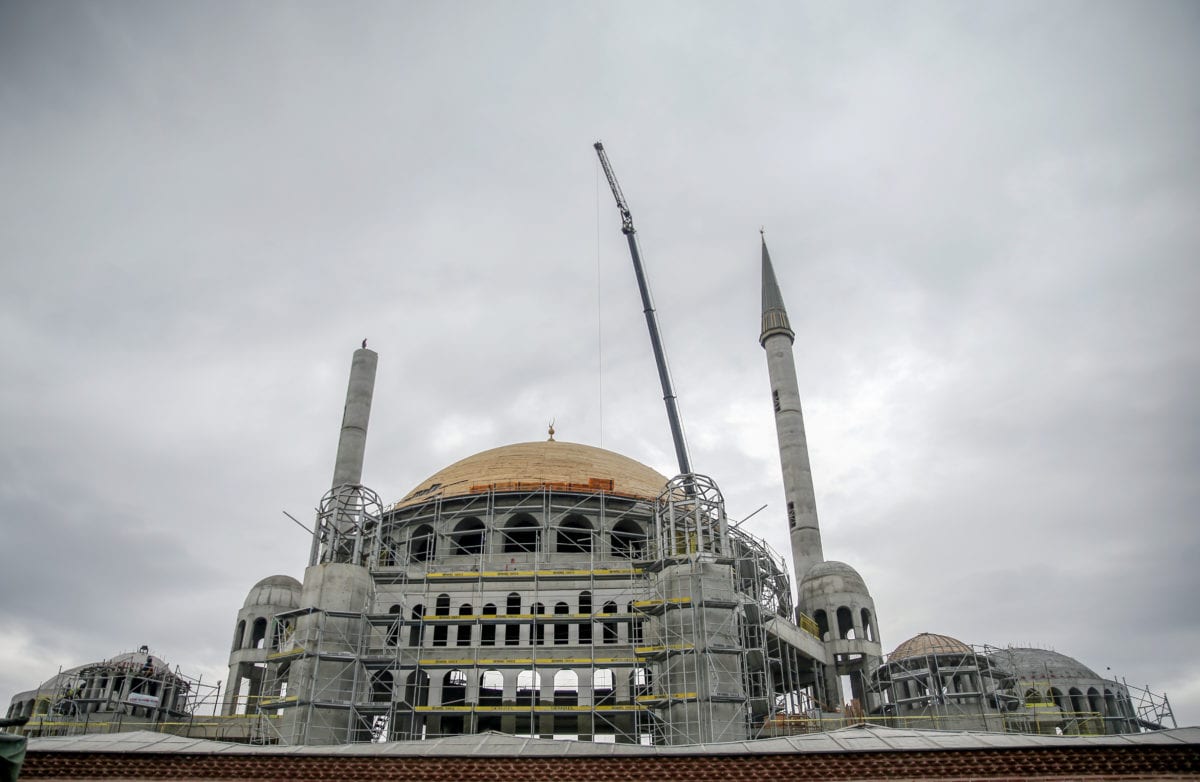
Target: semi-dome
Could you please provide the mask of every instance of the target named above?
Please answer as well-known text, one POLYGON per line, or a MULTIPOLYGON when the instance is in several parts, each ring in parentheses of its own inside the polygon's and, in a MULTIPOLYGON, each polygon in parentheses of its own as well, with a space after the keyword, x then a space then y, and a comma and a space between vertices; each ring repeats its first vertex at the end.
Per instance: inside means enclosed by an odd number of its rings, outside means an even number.
POLYGON ((548 484, 564 490, 591 491, 603 490, 607 493, 649 500, 657 499, 667 481, 666 477, 650 467, 623 455, 593 446, 551 440, 508 445, 480 452, 454 463, 431 476, 408 493, 396 506, 401 507, 418 503, 431 496, 454 497, 484 492, 491 488, 502 490, 534 489, 548 484))
POLYGON ((869 595, 869 591, 860 574, 852 567, 845 563, 837 561, 824 561, 812 566, 805 575, 801 582, 800 589, 802 593, 808 590, 818 590, 822 592, 855 592, 869 595))
POLYGON ((1102 679, 1095 672, 1075 659, 1063 654, 1050 650, 1035 648, 1009 647, 992 653, 991 657, 1021 680, 1074 679, 1102 679))
POLYGON ((248 607, 258 605, 285 606, 296 607, 303 586, 298 580, 290 576, 284 575, 273 575, 259 581, 250 590, 242 607, 248 607))
POLYGON ((955 655, 972 653, 972 649, 959 640, 949 636, 931 633, 921 633, 898 645, 888 658, 892 662, 914 657, 921 657, 933 655, 950 654, 955 655))

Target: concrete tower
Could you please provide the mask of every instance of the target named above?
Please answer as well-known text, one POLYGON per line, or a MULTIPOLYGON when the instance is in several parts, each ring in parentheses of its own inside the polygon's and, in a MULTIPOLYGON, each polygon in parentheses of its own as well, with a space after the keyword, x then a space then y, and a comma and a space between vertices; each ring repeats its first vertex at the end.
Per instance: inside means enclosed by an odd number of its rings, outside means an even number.
POLYGON ((364 617, 374 597, 374 583, 366 565, 370 540, 381 520, 381 504, 377 495, 360 482, 378 356, 364 347, 354 352, 332 484, 320 503, 309 566, 305 571, 292 643, 304 654, 289 665, 287 695, 295 700, 295 707, 284 710, 280 733, 289 743, 338 744, 354 739, 358 727, 344 704, 355 701, 367 683, 358 655, 365 630, 364 617))
POLYGON ((792 349, 794 337, 764 239, 762 243, 762 324, 760 343, 766 352, 782 471, 793 561, 795 582, 799 584, 812 566, 824 560, 806 437, 792 349))

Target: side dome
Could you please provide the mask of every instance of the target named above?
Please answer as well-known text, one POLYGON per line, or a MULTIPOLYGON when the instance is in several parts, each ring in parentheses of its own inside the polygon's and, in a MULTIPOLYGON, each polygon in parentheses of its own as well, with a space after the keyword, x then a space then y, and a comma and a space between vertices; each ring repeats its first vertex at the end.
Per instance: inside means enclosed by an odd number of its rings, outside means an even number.
POLYGON ((800 583, 800 593, 858 593, 869 595, 869 591, 860 574, 852 567, 842 562, 834 561, 823 561, 811 567, 800 583))
POLYGON ((244 608, 259 605, 286 606, 291 608, 298 607, 302 586, 298 580, 290 576, 284 575, 274 575, 263 579, 254 585, 249 592, 243 605, 244 608))
POLYGON ((898 645, 894 651, 888 656, 888 660, 892 662, 914 657, 947 654, 955 655, 972 653, 972 649, 962 642, 952 637, 933 633, 921 633, 898 645))
POLYGON ((1102 679, 1095 672, 1072 657, 1050 650, 1035 648, 1010 647, 994 652, 991 656, 994 661, 1013 673, 1019 680, 1065 679, 1102 679))
POLYGON ((417 504, 431 496, 454 497, 486 492, 490 489, 503 490, 535 489, 546 486, 565 491, 600 492, 652 501, 663 491, 667 478, 650 467, 618 453, 587 445, 549 440, 508 445, 484 451, 465 458, 439 471, 418 485, 394 506, 401 507, 417 504))

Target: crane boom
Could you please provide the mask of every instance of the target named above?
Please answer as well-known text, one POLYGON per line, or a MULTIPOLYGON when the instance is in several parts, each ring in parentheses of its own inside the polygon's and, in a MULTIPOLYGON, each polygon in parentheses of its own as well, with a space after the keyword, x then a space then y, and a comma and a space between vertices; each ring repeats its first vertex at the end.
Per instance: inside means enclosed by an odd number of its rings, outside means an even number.
POLYGON ((620 213, 622 222, 622 230, 627 240, 642 301, 645 316, 662 389, 670 428, 681 475, 692 474, 691 465, 675 395, 658 326, 656 312, 653 306, 637 243, 631 213, 601 142, 597 141, 594 146, 620 213))

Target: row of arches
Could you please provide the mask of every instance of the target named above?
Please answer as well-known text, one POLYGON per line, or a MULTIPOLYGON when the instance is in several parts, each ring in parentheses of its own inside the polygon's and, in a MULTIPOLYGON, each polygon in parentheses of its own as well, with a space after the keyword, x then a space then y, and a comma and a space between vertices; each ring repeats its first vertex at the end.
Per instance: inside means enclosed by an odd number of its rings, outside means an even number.
POLYGON ((418 648, 427 644, 435 647, 454 646, 522 646, 642 643, 641 623, 634 615, 632 602, 626 602, 624 618, 617 618, 621 612, 617 602, 610 599, 599 605, 589 591, 582 591, 573 606, 563 599, 553 603, 532 602, 525 610, 520 593, 508 593, 501 613, 496 603, 485 603, 477 615, 472 603, 460 603, 454 611, 449 593, 438 595, 431 615, 421 603, 410 608, 407 620, 400 618, 404 612, 400 604, 393 604, 388 611, 399 617, 388 626, 385 646, 399 646, 407 630, 407 646, 418 648), (456 618, 453 622, 428 622, 428 616, 456 618), (522 616, 522 621, 502 621, 503 617, 522 616), (599 621, 593 622, 582 617, 598 617, 599 621), (628 625, 628 632, 623 632, 623 625, 628 625))
POLYGON ((622 675, 613 669, 526 669, 517 671, 453 669, 444 673, 415 670, 402 677, 390 669, 373 673, 371 701, 378 703, 396 701, 410 707, 453 707, 470 705, 482 708, 508 706, 555 706, 572 707, 582 705, 600 706, 631 702, 651 692, 652 675, 648 668, 638 667, 622 675))
POLYGON ((398 529, 388 535, 379 558, 380 564, 385 566, 430 562, 444 556, 476 556, 494 554, 556 553, 563 554, 596 555, 627 559, 639 559, 644 556, 646 545, 646 532, 641 523, 623 518, 606 531, 599 529, 583 514, 570 514, 556 524, 546 528, 530 513, 516 513, 491 529, 478 517, 463 518, 440 532, 432 523, 422 523, 405 532, 398 529))
MULTIPOLYGON (((1057 687, 1051 687, 1043 691, 1036 688, 1028 688, 1024 694, 1026 707, 1052 703, 1066 714, 1073 714, 1080 718, 1095 717, 1116 721, 1127 720, 1133 718, 1132 707, 1127 696, 1110 688, 1099 689, 1091 686, 1085 691, 1079 687, 1070 687, 1065 691, 1057 687)), ((1118 729, 1111 732, 1122 732, 1118 729)))
POLYGON ((863 607, 856 612, 850 606, 841 606, 829 612, 824 609, 819 609, 813 612, 813 618, 817 625, 819 635, 823 641, 838 640, 864 640, 874 642, 878 638, 875 620, 870 609, 863 607))
POLYGON ((269 617, 259 615, 248 622, 249 617, 239 620, 236 626, 232 646, 233 651, 244 649, 277 649, 281 647, 286 629, 281 623, 275 622, 274 630, 269 647, 267 643, 268 628, 271 624, 269 617))

